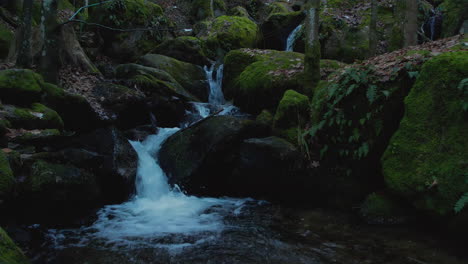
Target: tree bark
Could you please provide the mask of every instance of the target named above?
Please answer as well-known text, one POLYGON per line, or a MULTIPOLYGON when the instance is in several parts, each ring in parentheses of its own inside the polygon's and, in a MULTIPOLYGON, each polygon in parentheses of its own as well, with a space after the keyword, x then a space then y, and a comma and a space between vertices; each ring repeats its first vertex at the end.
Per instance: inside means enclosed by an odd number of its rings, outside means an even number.
POLYGON ((369 54, 371 57, 376 55, 377 51, 378 40, 377 35, 377 19, 378 5, 378 1, 376 0, 371 0, 371 16, 369 28, 369 54))
POLYGON ((20 30, 20 34, 18 34, 19 40, 19 44, 18 55, 16 61, 17 66, 25 68, 30 68, 32 65, 32 51, 31 47, 32 31, 32 16, 33 0, 23 0, 23 19, 22 24, 20 30))
POLYGON ((57 0, 43 0, 42 5, 42 9, 41 26, 42 32, 41 32, 44 43, 40 56, 39 70, 42 75, 47 82, 56 83, 58 82, 59 56, 59 44, 58 37, 60 33, 58 24, 57 19, 57 0))
POLYGON ((306 37, 304 69, 304 86, 307 93, 312 94, 314 89, 320 80, 320 59, 321 55, 320 53, 319 30, 319 14, 320 0, 309 0, 306 4, 306 12, 305 29, 306 37))
POLYGON ((418 44, 417 32, 418 30, 418 0, 406 0, 406 16, 404 30, 404 46, 406 47, 416 45, 418 44))

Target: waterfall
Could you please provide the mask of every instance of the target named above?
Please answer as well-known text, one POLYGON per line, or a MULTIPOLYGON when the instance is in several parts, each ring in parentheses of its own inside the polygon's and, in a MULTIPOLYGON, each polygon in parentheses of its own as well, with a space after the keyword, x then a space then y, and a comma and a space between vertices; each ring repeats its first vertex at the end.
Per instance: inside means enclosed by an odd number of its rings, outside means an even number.
MULTIPOLYGON (((92 240, 104 240, 108 244, 119 246, 125 245, 151 247, 163 247, 169 249, 175 249, 196 244, 192 237, 186 240, 179 238, 171 242, 171 236, 175 234, 188 237, 209 232, 220 232, 223 228, 222 215, 233 214, 242 207, 246 199, 231 199, 201 198, 184 194, 177 186, 171 187, 168 182, 167 177, 158 162, 157 155, 164 141, 170 136, 179 130, 179 128, 159 128, 158 134, 149 136, 144 142, 130 141, 139 157, 136 185, 136 196, 129 201, 122 204, 106 206, 97 213, 98 219, 93 225, 84 229, 89 232, 88 238, 81 233, 82 241, 78 246, 92 240)), ((202 236, 199 240, 203 242, 207 238, 202 236)))
POLYGON ((289 35, 287 39, 286 49, 284 50, 289 51, 293 51, 295 42, 299 36, 299 32, 300 33, 302 28, 302 24, 299 24, 289 35))
POLYGON ((209 67, 205 66, 204 67, 205 73, 209 84, 210 90, 208 103, 218 105, 223 105, 225 102, 224 96, 222 90, 223 71, 224 65, 219 65, 215 70, 215 64, 214 64, 209 67))

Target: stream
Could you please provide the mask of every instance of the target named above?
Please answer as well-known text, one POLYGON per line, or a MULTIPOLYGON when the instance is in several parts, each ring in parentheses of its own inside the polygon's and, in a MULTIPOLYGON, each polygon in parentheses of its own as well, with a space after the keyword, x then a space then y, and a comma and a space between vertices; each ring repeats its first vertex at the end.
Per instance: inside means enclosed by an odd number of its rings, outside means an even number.
POLYGON ((187 113, 187 121, 181 124, 181 128, 157 128, 158 132, 141 142, 130 141, 139 157, 135 196, 125 203, 106 206, 98 211, 94 223, 80 228, 66 229, 48 229, 39 254, 33 258, 33 263, 100 264, 121 264, 140 263, 144 264, 209 263, 295 263, 300 264, 353 263, 455 263, 463 263, 437 240, 424 234, 399 227, 379 229, 358 224, 352 217, 319 210, 309 210, 289 209, 263 201, 246 198, 216 198, 192 196, 183 192, 178 186, 170 186, 166 175, 158 164, 158 152, 166 139, 181 129, 212 115, 243 115, 237 108, 225 102, 221 88, 223 67, 204 67, 210 86, 209 103, 193 103, 193 110, 187 113))

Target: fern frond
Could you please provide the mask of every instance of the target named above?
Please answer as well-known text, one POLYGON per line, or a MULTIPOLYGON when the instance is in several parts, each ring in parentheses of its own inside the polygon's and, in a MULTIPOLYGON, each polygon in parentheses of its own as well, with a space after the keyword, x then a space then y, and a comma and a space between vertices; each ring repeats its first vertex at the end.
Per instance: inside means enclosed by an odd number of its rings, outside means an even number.
POLYGON ((466 206, 464 205, 468 204, 468 192, 465 192, 457 202, 454 207, 454 211, 457 213, 461 212, 461 210, 466 206))

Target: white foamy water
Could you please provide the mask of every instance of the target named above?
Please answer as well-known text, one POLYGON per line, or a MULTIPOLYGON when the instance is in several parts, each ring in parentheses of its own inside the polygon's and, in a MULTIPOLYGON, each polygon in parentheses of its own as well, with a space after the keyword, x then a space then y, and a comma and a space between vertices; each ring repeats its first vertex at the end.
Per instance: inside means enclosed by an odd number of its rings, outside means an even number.
POLYGON ((209 67, 205 66, 204 68, 208 82, 209 82, 210 90, 208 103, 216 105, 221 105, 225 104, 225 99, 222 90, 222 85, 223 73, 224 65, 219 65, 216 69, 214 64, 209 67))
POLYGON ((290 34, 287 39, 287 42, 285 51, 293 51, 295 42, 297 39, 302 28, 302 24, 299 24, 290 34))
POLYGON ((171 135, 177 132, 180 128, 159 128, 159 134, 149 136, 144 142, 131 141, 132 145, 138 154, 139 160, 136 185, 137 193, 134 198, 122 204, 105 206, 97 213, 98 219, 93 225, 76 231, 66 230, 61 234, 51 232, 56 241, 57 247, 64 247, 64 240, 74 236, 79 236, 79 242, 75 242, 70 246, 86 246, 95 241, 103 242, 107 245, 126 246, 163 247, 169 249, 175 249, 192 245, 205 240, 222 231, 224 226, 223 221, 223 216, 236 214, 242 209, 243 204, 250 199, 233 199, 201 198, 184 194, 177 186, 171 187, 164 172, 158 164, 157 154, 163 142, 171 135), (173 235, 184 235, 174 240, 173 235))

